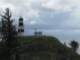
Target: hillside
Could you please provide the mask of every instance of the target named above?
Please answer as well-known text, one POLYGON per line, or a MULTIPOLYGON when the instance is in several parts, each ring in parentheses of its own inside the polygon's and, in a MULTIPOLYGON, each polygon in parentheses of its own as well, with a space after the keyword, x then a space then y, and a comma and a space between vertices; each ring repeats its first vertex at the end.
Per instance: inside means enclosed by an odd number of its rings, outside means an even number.
MULTIPOLYGON (((19 44, 17 48, 16 49, 12 49, 12 56, 13 58, 11 59, 22 60, 80 60, 80 55, 79 55, 75 52, 73 52, 71 48, 67 47, 67 46, 62 44, 59 40, 60 39, 55 38, 57 37, 45 36, 39 36, 41 37, 33 36, 26 36, 22 37, 18 37, 18 42, 19 44)), ((7 55, 4 53, 7 53, 7 51, 5 47, 2 47, 1 43, 0 46, 1 47, 0 50, 0 59, 5 60, 6 60, 7 55)))
POLYGON ((43 43, 46 44, 44 43, 49 44, 51 45, 52 44, 56 45, 54 44, 58 45, 61 44, 59 40, 57 38, 49 36, 43 36, 39 37, 31 36, 26 36, 24 37, 19 37, 18 40, 20 43, 24 45, 25 44, 30 44, 37 43, 35 44, 39 43, 43 43))
MULTIPOLYGON (((80 59, 79 57, 80 57, 76 52, 72 52, 71 48, 68 47, 62 44, 56 37, 46 36, 37 37, 33 36, 28 36, 24 37, 19 37, 18 42, 19 40, 20 45, 22 46, 29 47, 25 49, 27 50, 30 49, 28 50, 32 52, 36 51, 40 52, 41 51, 45 51, 50 52, 54 54, 55 53, 59 56, 64 56, 65 58, 64 59, 68 58, 71 59, 73 57, 73 60, 74 60, 78 59, 76 60, 80 59), (72 55, 73 53, 73 56, 72 55)), ((23 47, 22 49, 24 49, 23 47)))

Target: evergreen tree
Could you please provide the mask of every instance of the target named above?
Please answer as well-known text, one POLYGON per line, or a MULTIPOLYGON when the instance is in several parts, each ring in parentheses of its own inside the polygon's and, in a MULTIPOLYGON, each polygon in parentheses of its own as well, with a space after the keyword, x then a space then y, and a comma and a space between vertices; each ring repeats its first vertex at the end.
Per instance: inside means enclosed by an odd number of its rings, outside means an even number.
POLYGON ((7 49, 7 55, 8 53, 7 57, 8 55, 8 60, 10 60, 11 52, 13 48, 16 48, 17 44, 17 33, 16 28, 13 24, 12 15, 9 9, 8 7, 5 11, 6 12, 1 15, 2 19, 2 40, 6 49, 7 49))
POLYGON ((78 42, 77 42, 73 40, 73 41, 70 42, 70 45, 73 51, 76 52, 79 47, 79 46, 78 42))
POLYGON ((76 55, 74 53, 76 53, 76 52, 79 47, 79 45, 77 41, 73 40, 70 42, 70 44, 71 48, 73 53, 71 53, 70 60, 73 60, 74 59, 74 55, 76 55))

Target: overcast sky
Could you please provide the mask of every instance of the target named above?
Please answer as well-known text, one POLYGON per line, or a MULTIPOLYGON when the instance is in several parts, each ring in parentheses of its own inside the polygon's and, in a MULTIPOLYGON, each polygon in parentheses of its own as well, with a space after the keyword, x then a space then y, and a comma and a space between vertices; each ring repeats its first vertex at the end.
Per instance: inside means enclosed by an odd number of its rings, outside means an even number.
POLYGON ((55 36, 59 38, 62 42, 67 41, 65 42, 69 42, 74 39, 75 40, 79 41, 80 43, 79 39, 80 41, 80 0, 0 0, 0 10, 3 10, 8 7, 12 10, 13 16, 14 16, 16 20, 20 17, 18 16, 22 16, 24 17, 25 29, 25 33, 26 35, 31 34, 33 33, 34 29, 35 28, 36 28, 41 31, 45 33, 43 34, 55 36))

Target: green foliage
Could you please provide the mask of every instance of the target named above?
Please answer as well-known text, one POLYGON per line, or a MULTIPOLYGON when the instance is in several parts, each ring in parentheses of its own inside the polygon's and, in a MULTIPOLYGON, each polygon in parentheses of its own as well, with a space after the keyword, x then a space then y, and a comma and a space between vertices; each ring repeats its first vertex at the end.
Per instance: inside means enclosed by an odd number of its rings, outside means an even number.
POLYGON ((17 43, 17 39, 16 41, 17 37, 17 33, 16 28, 13 24, 12 15, 8 7, 5 11, 5 13, 3 13, 2 17, 1 15, 2 19, 2 34, 3 38, 2 36, 2 41, 5 41, 3 42, 7 48, 12 48, 16 47, 17 43))
POLYGON ((73 41, 70 42, 70 47, 71 45, 72 50, 76 52, 79 47, 79 46, 78 42, 73 40, 73 41))
MULTIPOLYGON (((43 36, 39 37, 33 36, 26 36, 24 37, 19 37, 18 39, 22 46, 23 45, 27 45, 25 46, 29 45, 33 47, 34 49, 35 47, 40 50, 41 50, 45 48, 46 50, 44 51, 55 53, 59 56, 60 55, 65 56, 67 60, 68 57, 70 60, 72 52, 74 56, 79 56, 77 53, 72 51, 71 48, 67 47, 67 46, 62 44, 57 38, 49 36, 43 36)), ((80 58, 74 57, 74 59, 72 60, 77 60, 75 59, 79 60, 80 58)))
POLYGON ((6 59, 10 60, 12 59, 10 59, 13 52, 12 53, 13 49, 17 47, 17 33, 16 28, 13 24, 12 15, 9 9, 8 7, 2 15, 1 14, 2 20, 2 44, 3 42, 1 50, 2 48, 3 51, 1 52, 6 52, 1 55, 5 58, 6 56, 6 59))
POLYGON ((27 44, 38 43, 49 44, 53 44, 53 45, 57 44, 61 44, 58 40, 57 38, 49 36, 36 37, 34 36, 26 36, 24 37, 18 37, 19 42, 24 45, 25 44, 27 44))

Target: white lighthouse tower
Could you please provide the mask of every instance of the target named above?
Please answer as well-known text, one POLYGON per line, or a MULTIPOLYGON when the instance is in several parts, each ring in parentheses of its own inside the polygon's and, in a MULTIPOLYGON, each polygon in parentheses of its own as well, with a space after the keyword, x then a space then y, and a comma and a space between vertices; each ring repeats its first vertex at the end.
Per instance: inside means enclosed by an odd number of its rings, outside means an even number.
POLYGON ((24 27, 23 18, 21 17, 19 18, 18 29, 18 34, 19 36, 23 36, 24 32, 24 27))

